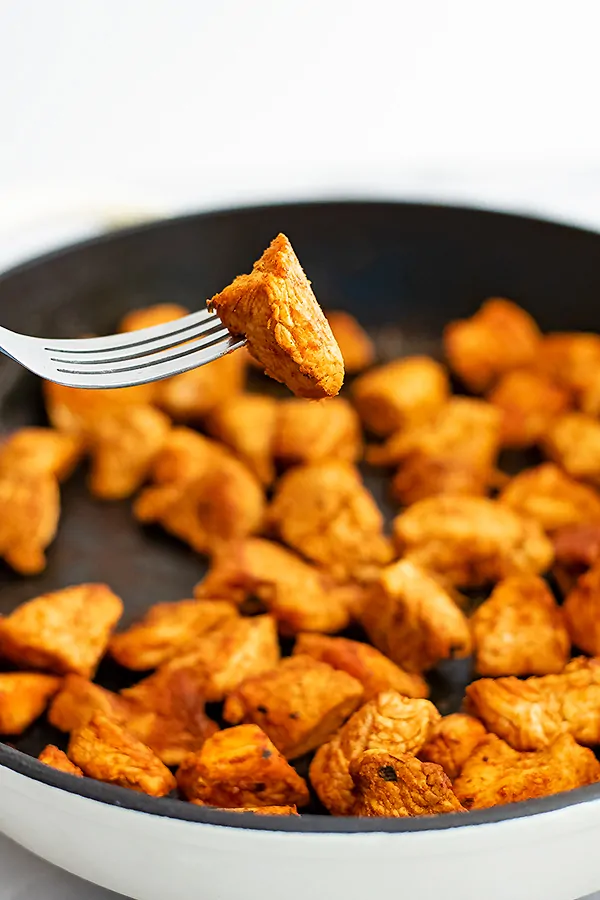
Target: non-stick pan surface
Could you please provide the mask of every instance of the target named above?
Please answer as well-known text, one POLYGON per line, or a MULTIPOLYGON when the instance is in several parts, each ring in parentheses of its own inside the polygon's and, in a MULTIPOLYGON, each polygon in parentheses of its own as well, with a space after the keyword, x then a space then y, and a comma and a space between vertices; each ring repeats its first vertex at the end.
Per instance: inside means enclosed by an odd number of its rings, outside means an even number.
MULTIPOLYGON (((484 297, 507 296, 526 306, 544 329, 600 330, 600 235, 536 220, 469 209, 398 204, 349 202, 272 206, 198 215, 154 224, 76 246, 25 265, 0 278, 0 321, 3 326, 37 336, 64 337, 111 331, 125 311, 159 302, 176 302, 195 310, 240 272, 246 272, 279 230, 289 235, 323 307, 352 312, 374 335, 381 359, 418 352, 439 353, 442 327, 451 319, 472 313, 484 297)), ((35 578, 20 578, 0 562, 0 615, 44 592, 87 581, 106 581, 125 600, 125 626, 155 602, 185 598, 206 569, 202 558, 158 530, 143 530, 133 521, 130 502, 107 503, 91 499, 85 487, 85 471, 81 471, 62 488, 63 511, 57 539, 49 551, 47 571, 35 578)), ((64 737, 41 720, 13 744, 17 751, 0 744, 0 763, 43 781, 107 802, 158 814, 258 828, 271 828, 271 819, 201 809, 176 800, 159 800, 93 781, 72 779, 32 760, 48 741, 64 747, 64 737)), ((449 827, 529 814, 600 796, 600 785, 556 796, 481 812, 416 820, 351 820, 306 816, 276 821, 283 830, 414 830, 449 827)), ((0 364, 0 429, 6 433, 21 425, 44 423, 39 380, 3 358, 0 364)), ((444 665, 431 675, 432 697, 444 714, 457 710, 471 673, 468 660, 444 665)), ((118 689, 140 678, 106 661, 97 676, 102 685, 118 689)), ((365 469, 367 483, 389 516, 395 511, 386 502, 385 478, 365 469)), ((508 456, 503 463, 511 469, 534 460, 508 456)), ((253 376, 261 390, 269 383, 261 376, 253 376)))

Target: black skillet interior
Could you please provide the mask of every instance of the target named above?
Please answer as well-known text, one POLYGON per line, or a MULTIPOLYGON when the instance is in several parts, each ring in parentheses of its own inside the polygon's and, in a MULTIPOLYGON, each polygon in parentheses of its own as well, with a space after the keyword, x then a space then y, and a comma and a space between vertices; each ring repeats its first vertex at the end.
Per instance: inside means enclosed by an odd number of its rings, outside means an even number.
MULTIPOLYGON (((388 203, 347 202, 273 206, 197 215, 153 224, 74 247, 21 267, 0 278, 0 319, 3 326, 37 336, 58 337, 111 332, 125 311, 159 302, 177 302, 193 310, 240 272, 246 272, 279 230, 288 234, 324 308, 351 311, 374 335, 381 359, 417 352, 439 353, 441 329, 449 320, 471 313, 484 298, 493 295, 507 296, 524 305, 545 329, 600 330, 600 235, 531 219, 468 209, 388 203)), ((0 563, 0 614, 6 614, 25 599, 75 583, 105 580, 125 601, 123 626, 139 616, 153 603, 186 597, 205 570, 204 560, 158 531, 140 529, 133 521, 129 503, 102 503, 91 498, 85 488, 85 472, 80 472, 62 488, 63 510, 58 537, 49 551, 47 570, 37 578, 21 578, 0 563)), ((241 823, 237 816, 197 809, 180 802, 143 797, 109 786, 72 780, 0 746, 0 762, 37 778, 112 803, 190 819, 241 823)), ((39 381, 4 358, 0 364, 0 426, 3 432, 44 420, 39 381)), ((471 673, 468 661, 448 663, 432 674, 433 698, 443 714, 457 710, 471 673)), ((595 786, 571 794, 468 815, 469 822, 488 821, 556 807, 600 794, 595 786)), ((48 741, 65 746, 61 735, 41 720, 12 745, 34 757, 48 741)), ((280 825, 286 829, 369 830, 364 821, 308 817, 280 825)), ((132 683, 131 674, 105 661, 98 674, 98 681, 114 690, 132 683)), ((424 822, 378 822, 379 830, 449 826, 454 815, 424 822)), ((384 477, 365 470, 367 482, 389 516, 395 511, 387 503, 384 477)), ((258 375, 252 386, 271 390, 273 383, 258 375)), ((252 827, 269 827, 266 820, 252 816, 252 827)), ((532 460, 507 459, 510 469, 532 460)))

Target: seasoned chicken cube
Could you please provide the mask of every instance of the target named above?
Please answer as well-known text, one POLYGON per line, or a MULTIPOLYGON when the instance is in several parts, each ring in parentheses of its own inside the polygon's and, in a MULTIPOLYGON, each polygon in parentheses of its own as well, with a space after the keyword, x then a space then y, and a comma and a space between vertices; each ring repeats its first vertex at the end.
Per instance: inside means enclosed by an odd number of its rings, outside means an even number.
POLYGON ((535 365, 538 370, 546 374, 569 391, 578 399, 582 391, 600 365, 600 336, 596 334, 572 332, 556 332, 544 336, 536 353, 535 365))
POLYGON ((570 525, 560 529, 553 535, 556 563, 577 575, 594 565, 600 558, 600 522, 595 522, 570 525))
POLYGON ((547 570, 553 561, 553 546, 536 521, 522 517, 505 505, 485 498, 440 496, 419 501, 398 516, 393 523, 394 536, 399 551, 416 564, 437 574, 457 587, 478 587, 515 574, 538 574, 547 570))
POLYGON ((51 425, 60 431, 78 435, 83 437, 90 423, 94 422, 98 417, 108 412, 113 412, 127 407, 151 404, 154 400, 156 388, 154 383, 134 386, 126 388, 93 390, 69 387, 47 381, 43 383, 46 411, 51 425))
POLYGON ((499 583, 490 596, 476 611, 470 620, 475 650, 475 666, 478 673, 485 676, 522 675, 543 675, 562 672, 569 659, 571 643, 563 615, 545 581, 538 576, 512 576, 499 583))
MULTIPOLYGON (((230 808, 226 811, 230 812, 249 813, 259 815, 279 815, 283 816, 292 815, 299 816, 296 805, 281 805, 279 806, 255 807, 244 807, 230 808)), ((199 801, 191 801, 198 805, 206 805, 199 801)))
POLYGON ((165 796, 176 787, 176 780, 169 770, 149 748, 113 720, 97 712, 92 717, 89 722, 72 732, 67 752, 68 756, 88 777, 158 797, 165 796))
POLYGON ((487 399, 502 413, 502 427, 501 436, 503 447, 524 448, 537 444, 543 437, 556 417, 568 410, 571 404, 571 397, 569 392, 542 373, 534 370, 520 369, 507 372, 501 377, 487 399))
POLYGON ((268 515, 269 523, 279 537, 291 547, 313 562, 329 571, 333 577, 341 581, 357 578, 360 582, 375 576, 380 567, 393 559, 394 553, 391 541, 383 535, 384 518, 373 497, 364 485, 357 468, 341 460, 329 460, 295 468, 284 475, 279 482, 268 515))
POLYGON ((177 780, 180 791, 188 800, 222 808, 267 807, 286 805, 305 806, 309 800, 308 788, 304 780, 285 759, 264 732, 255 725, 244 725, 219 732, 206 741, 202 749, 184 760, 177 773, 177 780))
POLYGON ((335 585, 320 571, 281 546, 262 539, 252 538, 226 547, 221 555, 216 558, 206 578, 195 587, 196 597, 221 597, 240 604, 250 597, 258 598, 277 621, 281 631, 290 634, 306 631, 333 633, 346 627, 351 619, 348 587, 335 585))
POLYGON ((53 745, 47 745, 38 756, 38 760, 48 766, 59 771, 74 775, 77 777, 83 777, 83 773, 81 769, 70 761, 65 753, 53 745))
POLYGON ((248 467, 263 485, 270 485, 275 478, 274 453, 274 444, 278 410, 277 401, 270 397, 250 394, 240 394, 219 405, 207 418, 206 425, 208 432, 233 450, 248 467))
POLYGON ((155 402, 173 419, 179 422, 198 422, 224 402, 243 391, 246 379, 246 359, 240 351, 224 356, 208 364, 158 382, 155 391, 155 402))
POLYGON ((345 370, 349 374, 358 373, 373 364, 375 357, 375 348, 372 341, 355 317, 344 311, 328 311, 326 315, 334 337, 337 342, 343 357, 345 370))
POLYGON ((542 337, 533 318, 513 302, 500 298, 492 298, 483 303, 480 309, 470 318, 452 322, 444 329, 444 348, 451 368, 468 388, 475 393, 482 393, 490 389, 501 375, 514 369, 525 367, 534 362, 541 343, 542 337))
POLYGON ((92 464, 89 482, 90 491, 94 496, 108 500, 123 499, 132 495, 148 478, 154 461, 162 449, 170 429, 170 421, 162 412, 150 406, 132 406, 100 414, 87 428, 86 433, 91 455, 92 464))
POLYGON ((200 636, 226 620, 237 616, 237 611, 231 603, 219 600, 183 600, 172 603, 161 603, 151 606, 142 619, 132 625, 126 630, 113 635, 109 644, 109 652, 120 665, 133 670, 142 671, 154 668, 180 654, 200 636))
POLYGON ((166 324, 187 315, 190 311, 184 307, 177 304, 167 303, 161 303, 138 309, 133 310, 126 315, 121 321, 119 327, 119 332, 131 332, 155 326, 166 324))
POLYGON ((566 597, 563 608, 567 629, 574 644, 584 652, 594 656, 600 656, 600 566, 596 565, 587 572, 581 575, 572 589, 566 597))
POLYGON ((232 283, 208 302, 209 309, 214 309, 231 333, 244 335, 253 356, 264 365, 266 374, 285 384, 298 396, 316 399, 337 395, 343 383, 344 365, 341 353, 326 319, 287 237, 280 233, 255 264, 251 274, 238 276, 232 283))
POLYGON ((331 458, 355 462, 361 457, 363 445, 361 424, 358 415, 348 401, 343 398, 337 397, 319 402, 296 398, 283 401, 278 406, 273 451, 277 461, 286 466, 294 464, 309 463, 331 458))
POLYGON ((561 466, 572 478, 580 478, 600 487, 600 422, 593 418, 582 413, 571 412, 557 418, 550 427, 543 442, 543 448, 550 458, 561 466))
POLYGON ((298 655, 284 659, 269 672, 245 681, 227 697, 223 714, 225 720, 233 724, 254 723, 262 728, 285 757, 291 759, 299 757, 327 741, 357 707, 363 698, 363 689, 360 683, 345 672, 337 670, 310 657, 298 655))
POLYGON ((353 810, 353 815, 367 817, 411 817, 465 811, 453 791, 451 783, 440 766, 422 761, 411 755, 396 756, 383 750, 373 749, 366 752, 351 762, 351 775, 355 785, 356 799, 353 810))
POLYGON ((0 654, 20 665, 50 670, 59 674, 72 672, 91 678, 106 649, 111 633, 122 614, 123 602, 104 584, 82 584, 40 596, 21 605, 7 617, 0 619, 0 654))
POLYGON ((232 459, 232 455, 223 445, 212 440, 185 426, 172 428, 167 435, 161 450, 154 460, 151 471, 152 480, 159 484, 166 484, 190 482, 205 476, 215 469, 228 465, 228 461, 232 459))
POLYGON ((56 728, 64 732, 69 732, 87 723, 95 712, 99 712, 122 724, 126 722, 130 714, 130 708, 128 703, 118 695, 100 686, 77 674, 69 674, 64 678, 60 689, 56 694, 51 703, 48 711, 48 721, 56 728))
POLYGON ((341 637, 333 637, 311 633, 303 633, 298 636, 294 648, 294 655, 306 655, 346 672, 362 683, 364 690, 364 699, 369 700, 381 692, 387 690, 394 690, 405 696, 415 698, 426 698, 429 692, 427 683, 420 675, 406 672, 375 648, 367 644, 341 637))
POLYGON ((474 750, 488 734, 487 730, 481 721, 474 717, 463 713, 455 713, 441 718, 434 727, 431 735, 422 748, 417 752, 421 761, 438 764, 452 781, 459 775, 466 761, 471 755, 474 750))
POLYGON ((83 446, 81 441, 76 435, 60 432, 50 428, 29 427, 13 432, 0 446, 0 472, 10 475, 18 472, 26 476, 34 474, 55 476, 60 482, 69 477, 82 456, 83 446))
POLYGON ((7 735, 15 735, 20 734, 28 728, 44 711, 50 699, 58 690, 62 679, 56 677, 37 673, 8 672, 0 674, 0 734, 7 735))
POLYGON ((600 494, 594 488, 577 482, 552 463, 545 463, 536 467, 522 471, 512 479, 501 494, 499 500, 519 514, 537 521, 545 531, 551 533, 570 525, 581 523, 596 522, 600 523, 600 494))
POLYGON ((594 783, 600 780, 600 764, 591 750, 578 745, 570 735, 565 734, 543 749, 533 752, 518 752, 494 735, 490 735, 481 742, 464 765, 462 772, 454 783, 454 791, 466 809, 482 809, 514 802, 542 797, 594 783))
POLYGON ((421 672, 431 668, 443 659, 468 656, 471 651, 471 640, 468 622, 462 612, 442 585, 424 570, 407 560, 402 560, 383 569, 377 581, 372 587, 362 610, 361 622, 373 644, 397 664, 409 672, 421 672))
POLYGON ((427 741, 440 717, 435 707, 428 700, 407 698, 394 691, 385 691, 377 695, 358 710, 329 742, 320 746, 310 766, 310 780, 321 801, 331 814, 339 816, 351 815, 355 801, 353 780, 350 774, 350 764, 367 750, 382 750, 397 756, 417 753, 427 741))
POLYGON ((523 681, 511 676, 497 679, 483 678, 469 685, 466 690, 469 705, 483 721, 486 727, 518 750, 535 750, 546 746, 564 732, 569 732, 578 743, 591 746, 600 743, 600 661, 583 657, 572 660, 561 674, 530 678, 523 681))
POLYGON ((406 427, 418 425, 433 417, 448 400, 450 390, 448 376, 444 367, 430 357, 416 356, 396 360, 373 369, 357 378, 351 389, 354 402, 365 427, 375 434, 385 436, 406 427))
POLYGON ((12 569, 23 575, 34 575, 43 571, 46 564, 45 551, 55 537, 60 515, 60 495, 58 483, 54 476, 46 473, 26 473, 7 470, 0 472, 0 507, 2 511, 0 522, 0 555, 12 569))

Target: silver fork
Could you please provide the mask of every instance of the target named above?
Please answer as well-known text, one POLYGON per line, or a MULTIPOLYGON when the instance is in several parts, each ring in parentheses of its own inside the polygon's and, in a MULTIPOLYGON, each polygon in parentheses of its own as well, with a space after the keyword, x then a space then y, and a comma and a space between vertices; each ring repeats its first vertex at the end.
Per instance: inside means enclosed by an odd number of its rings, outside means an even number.
POLYGON ((95 338, 57 340, 31 337, 0 327, 0 351, 44 379, 72 387, 95 389, 126 387, 154 381, 185 372, 213 361, 245 345, 245 338, 231 334, 214 312, 205 309, 171 322, 131 332, 95 338))

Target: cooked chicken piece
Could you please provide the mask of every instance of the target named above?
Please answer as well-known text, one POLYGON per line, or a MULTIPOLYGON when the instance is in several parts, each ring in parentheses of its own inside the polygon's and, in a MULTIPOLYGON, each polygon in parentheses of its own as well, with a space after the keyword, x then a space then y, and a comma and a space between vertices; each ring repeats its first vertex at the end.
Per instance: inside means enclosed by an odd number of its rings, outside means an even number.
POLYGON ((142 690, 145 697, 148 691, 162 692, 170 689, 172 673, 188 669, 192 674, 204 699, 209 702, 218 702, 247 678, 260 675, 271 670, 279 662, 280 654, 274 619, 268 615, 227 619, 196 639, 184 652, 159 667, 155 674, 121 693, 126 699, 135 701, 142 690))
POLYGON ((478 673, 485 676, 524 675, 544 675, 562 672, 569 659, 571 644, 564 617, 545 581, 539 577, 526 575, 509 577, 498 584, 490 596, 476 611, 470 620, 475 650, 475 666, 478 673))
POLYGON ((486 498, 439 496, 420 501, 398 516, 393 523, 394 536, 399 551, 416 564, 437 574, 457 587, 475 587, 494 582, 513 574, 536 574, 546 571, 552 563, 553 553, 552 545, 536 521, 522 517, 504 505, 486 498))
POLYGON ((123 499, 132 495, 148 478, 154 461, 163 447, 170 429, 170 421, 162 412, 150 406, 129 406, 101 414, 90 422, 85 432, 91 455, 92 465, 89 481, 90 492, 101 499, 112 500, 123 499))
POLYGON ((592 487, 579 483, 567 475, 557 466, 552 463, 545 463, 536 467, 522 471, 511 480, 498 499, 519 514, 537 521, 545 531, 552 533, 564 527, 581 523, 596 522, 600 523, 600 494, 592 487))
POLYGON ((222 808, 265 807, 288 805, 305 806, 309 800, 309 792, 305 781, 284 758, 264 732, 255 725, 244 725, 219 732, 207 740, 200 752, 190 755, 180 766, 177 775, 178 788, 188 800, 222 808))
POLYGON ((471 755, 474 750, 488 734, 486 729, 482 722, 472 716, 462 713, 456 713, 445 716, 438 721, 425 745, 417 752, 421 761, 438 764, 452 781, 459 775, 466 761, 471 755))
POLYGON ((88 777, 158 797, 165 796, 176 787, 176 780, 169 770, 150 749, 127 731, 120 724, 97 712, 89 721, 71 734, 67 753, 69 757, 88 777))
POLYGON ((57 431, 50 428, 29 427, 13 432, 0 446, 0 472, 14 477, 19 472, 24 476, 37 475, 50 475, 62 481, 69 477, 81 457, 83 449, 82 442, 77 436, 57 431))
POLYGON ((550 427, 543 442, 544 449, 551 459, 563 467, 566 472, 574 478, 580 478, 600 487, 600 422, 593 418, 582 413, 571 412, 557 418, 550 427))
POLYGON ((278 406, 274 442, 274 454, 278 462, 287 466, 294 464, 309 463, 331 458, 355 462, 361 457, 363 446, 361 423, 356 412, 346 399, 338 397, 317 402, 298 398, 282 401, 278 406))
POLYGON ((38 756, 38 760, 42 762, 46 765, 54 769, 79 777, 83 777, 83 773, 81 769, 70 761, 65 753, 53 745, 47 745, 38 756))
POLYGON ((578 745, 571 735, 563 734, 547 747, 535 752, 518 752, 494 735, 486 736, 463 766, 462 772, 454 783, 454 791, 466 809, 482 809, 514 802, 542 797, 594 783, 600 780, 600 764, 591 750, 578 745))
POLYGON ((571 332, 549 334, 544 336, 536 352, 535 365, 537 369, 568 390, 578 399, 600 365, 600 336, 595 334, 571 332))
POLYGON ((134 310, 127 314, 121 321, 119 327, 119 332, 131 332, 151 327, 165 324, 187 315, 190 311, 184 307, 177 304, 165 303, 161 303, 134 310))
POLYGON ((127 388, 94 390, 68 387, 51 382, 45 381, 43 385, 46 410, 49 420, 53 427, 62 432, 83 436, 89 425, 95 421, 99 415, 128 407, 151 404, 154 400, 156 389, 155 383, 139 385, 127 388))
POLYGON ((173 419, 179 422, 197 422, 210 413, 221 404, 243 391, 246 379, 246 358, 239 351, 224 356, 206 365, 158 382, 155 391, 156 403, 173 419))
POLYGON ((61 679, 56 677, 37 673, 21 672, 0 673, 0 734, 7 735, 15 735, 20 734, 28 728, 44 711, 50 699, 60 688, 61 679))
POLYGON ((563 607, 566 624, 573 643, 584 652, 594 656, 600 656, 600 566, 596 565, 587 572, 580 576, 572 590, 568 593, 563 607))
POLYGON ((190 482, 205 476, 223 465, 227 466, 233 455, 222 444, 210 439, 187 427, 183 426, 170 429, 160 452, 154 460, 151 472, 152 480, 159 484, 190 482))
POLYGON ((311 633, 303 633, 298 636, 294 648, 294 655, 308 655, 335 668, 346 672, 362 683, 364 690, 364 699, 369 700, 381 692, 387 690, 394 690, 405 696, 415 698, 427 698, 429 691, 427 683, 420 675, 406 672, 375 648, 367 644, 341 637, 333 637, 311 633))
POLYGON ((427 741, 440 717, 435 707, 428 700, 407 698, 394 691, 385 691, 376 696, 359 709, 330 741, 319 748, 310 766, 310 780, 321 801, 331 814, 339 816, 351 815, 355 801, 353 780, 350 774, 350 764, 367 750, 382 750, 398 756, 417 753, 427 741))
POLYGON ((60 689, 56 694, 51 703, 48 711, 48 721, 56 728, 64 732, 69 732, 86 724, 95 712, 99 712, 122 724, 126 722, 130 714, 129 704, 122 697, 100 686, 77 674, 69 674, 64 678, 60 689))
POLYGON ((378 580, 372 587, 362 610, 361 622, 371 640, 383 653, 408 672, 421 672, 431 668, 442 659, 468 656, 471 651, 471 640, 468 622, 462 612, 442 585, 424 570, 407 560, 402 560, 382 570, 378 580))
POLYGON ((502 413, 502 429, 501 436, 503 447, 525 448, 537 444, 557 416, 567 411, 571 404, 571 397, 569 392, 543 373, 534 370, 518 369, 503 374, 489 396, 489 401, 502 413))
POLYGON ((357 707, 363 698, 363 689, 360 683, 345 672, 337 670, 310 657, 298 655, 284 659, 271 671, 245 681, 227 697, 223 714, 225 720, 233 724, 254 723, 263 729, 283 755, 290 760, 299 757, 327 741, 357 707))
POLYGON ((436 494, 484 495, 496 479, 495 464, 499 449, 500 414, 490 403, 465 397, 451 398, 429 421, 395 432, 385 444, 372 446, 367 454, 367 461, 375 465, 400 465, 399 470, 392 483, 392 494, 404 506, 436 494))
POLYGON ((380 567, 393 559, 394 553, 391 541, 383 535, 384 519, 373 497, 364 485, 357 468, 341 460, 329 460, 295 468, 284 475, 279 482, 268 515, 269 523, 279 537, 292 548, 331 573, 333 577, 341 581, 352 579, 367 580, 376 575, 380 567))
POLYGON ((344 365, 341 353, 326 319, 287 237, 280 233, 256 263, 251 274, 238 276, 232 283, 208 302, 209 309, 215 310, 231 333, 245 335, 251 354, 265 366, 266 374, 285 384, 298 396, 316 399, 337 395, 343 383, 344 365))
POLYGON ((55 537, 60 515, 60 494, 57 480, 53 475, 33 472, 27 473, 10 470, 0 471, 0 507, 2 511, 0 522, 0 555, 12 569, 23 575, 34 575, 43 571, 46 565, 45 551, 55 537))
POLYGON ((122 614, 123 602, 104 584, 82 584, 40 596, 21 605, 7 617, 0 619, 0 654, 20 665, 49 670, 61 674, 72 672, 91 678, 106 649, 111 633, 122 614))
POLYGON ((195 587, 196 597, 222 597, 238 604, 253 596, 259 599, 277 621, 281 631, 290 634, 306 631, 329 633, 340 631, 348 625, 350 618, 349 592, 347 587, 335 585, 320 571, 281 546, 259 538, 251 538, 226 547, 215 560, 206 578, 195 587))
MULTIPOLYGON (((296 805, 257 807, 244 807, 230 808, 226 811, 230 812, 249 813, 259 815, 279 815, 283 816, 292 815, 299 816, 296 805)), ((206 805, 199 801, 191 801, 198 805, 206 805)))
POLYGON ((444 348, 451 368, 468 388, 475 393, 482 393, 490 389, 500 376, 511 370, 527 366, 535 361, 541 343, 542 337, 536 324, 530 315, 513 302, 500 298, 492 298, 483 303, 480 309, 470 318, 452 322, 444 329, 444 348))
POLYGON ((109 644, 109 652, 120 665, 133 670, 142 671, 154 668, 185 651, 200 636, 226 620, 237 616, 237 611, 231 603, 219 600, 183 600, 172 603, 161 603, 151 606, 142 619, 132 625, 126 630, 113 635, 109 644))
POLYGON ((419 425, 431 418, 444 406, 449 396, 449 381, 445 368, 430 357, 415 356, 393 361, 375 368, 357 378, 351 389, 354 402, 365 427, 375 434, 385 436, 406 427, 419 425))
POLYGON ((373 749, 366 752, 352 761, 350 772, 355 785, 356 800, 353 809, 353 815, 371 817, 411 817, 465 811, 453 791, 451 783, 440 766, 422 761, 411 755, 396 756, 383 750, 373 749))
POLYGON ((207 418, 206 425, 208 432, 233 450, 248 467, 263 485, 270 485, 275 477, 275 468, 273 459, 275 434, 278 414, 278 404, 272 397, 249 394, 240 394, 219 405, 207 418))
POLYGON ((578 743, 591 746, 600 743, 600 660, 581 657, 570 661, 562 674, 528 678, 524 682, 514 677, 494 679, 484 678, 469 685, 466 689, 469 705, 483 721, 486 727, 518 750, 535 750, 546 746, 563 733, 570 732, 578 743))
POLYGON ((600 560, 600 522, 567 526, 557 531, 553 536, 555 552, 555 564, 553 573, 564 595, 568 593, 576 586, 577 578, 600 560))
POLYGON ((368 368, 375 360, 375 348, 370 338, 355 317, 344 311, 329 311, 326 315, 334 337, 337 342, 343 357, 345 370, 349 374, 353 374, 368 368))

